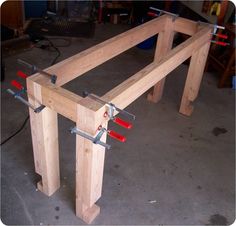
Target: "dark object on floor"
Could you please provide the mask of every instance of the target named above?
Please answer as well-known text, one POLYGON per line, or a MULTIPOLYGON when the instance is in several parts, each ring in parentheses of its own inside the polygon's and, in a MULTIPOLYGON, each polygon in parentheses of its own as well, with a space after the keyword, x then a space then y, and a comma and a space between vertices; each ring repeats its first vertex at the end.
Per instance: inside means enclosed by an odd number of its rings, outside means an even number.
POLYGON ((210 225, 228 225, 228 223, 227 218, 219 214, 214 214, 216 215, 212 215, 209 221, 210 223, 210 225))
POLYGON ((92 22, 83 22, 69 21, 66 19, 48 20, 40 19, 36 19, 31 21, 25 32, 26 33, 30 35, 47 36, 58 36, 79 37, 84 37, 88 38, 93 37, 95 29, 95 24, 92 22))
POLYGON ((215 127, 212 131, 212 133, 216 136, 220 135, 221 134, 227 133, 228 131, 224 128, 215 127))

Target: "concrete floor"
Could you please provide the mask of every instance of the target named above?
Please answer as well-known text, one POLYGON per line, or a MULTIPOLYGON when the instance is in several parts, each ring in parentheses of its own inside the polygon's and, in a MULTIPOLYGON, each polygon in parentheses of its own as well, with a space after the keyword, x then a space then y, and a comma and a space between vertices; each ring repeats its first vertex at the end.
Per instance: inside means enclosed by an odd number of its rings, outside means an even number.
MULTIPOLYGON (((167 224, 182 225, 231 224, 235 218, 235 132, 234 91, 230 89, 216 89, 217 79, 215 75, 206 73, 204 77, 193 115, 189 118, 177 113, 180 102, 188 67, 182 64, 167 77, 167 81, 163 98, 159 104, 154 104, 147 102, 144 94, 126 109, 135 114, 137 118, 131 131, 125 131, 110 122, 110 127, 127 136, 127 142, 123 144, 108 138, 108 143, 112 145, 112 150, 106 153, 103 187, 103 194, 98 203, 101 208, 101 213, 92 224, 115 224, 119 225, 138 224, 167 224)), ((28 225, 78 225, 85 224, 75 216, 75 136, 68 132, 73 123, 67 119, 59 116, 60 155, 61 173, 61 188, 49 198, 37 190, 35 186, 40 177, 34 173, 32 147, 29 122, 20 134, 2 146, 1 157, 1 219, 5 224, 28 225)), ((153 57, 153 50, 142 50, 135 47, 130 50, 67 84, 66 88, 78 94, 85 90, 101 95, 117 85, 152 61, 153 57)), ((5 92, 11 79, 15 78, 17 67, 16 62, 17 58, 28 60, 42 68, 47 68, 54 57, 55 53, 35 48, 6 58, 6 79, 2 86, 2 127, 2 140, 12 134, 22 123, 28 113, 27 108, 15 100, 5 92)), ((73 39, 70 47, 60 48, 62 55, 58 60, 62 60, 80 51, 128 29, 127 25, 113 25, 107 24, 97 26, 94 38, 90 39, 73 39)))

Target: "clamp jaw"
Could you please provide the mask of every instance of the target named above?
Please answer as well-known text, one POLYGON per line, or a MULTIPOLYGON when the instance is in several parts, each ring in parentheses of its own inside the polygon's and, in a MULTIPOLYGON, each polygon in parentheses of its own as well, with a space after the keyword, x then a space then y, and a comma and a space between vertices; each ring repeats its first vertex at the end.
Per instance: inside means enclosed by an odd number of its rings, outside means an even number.
MULTIPOLYGON (((127 129, 131 129, 132 128, 132 124, 114 116, 115 112, 116 111, 127 116, 132 117, 133 121, 135 119, 135 115, 132 114, 115 106, 113 103, 109 103, 104 101, 97 96, 89 93, 87 92, 83 92, 83 96, 85 97, 89 96, 88 97, 108 107, 107 111, 103 115, 106 119, 108 116, 108 120, 111 120, 117 124, 127 129)), ((126 141, 126 137, 114 131, 110 130, 108 130, 100 125, 98 128, 98 134, 94 137, 79 129, 75 127, 71 129, 71 133, 74 133, 92 141, 93 143, 98 144, 108 149, 110 149, 111 146, 105 143, 100 140, 105 131, 110 137, 124 143, 126 141)))
POLYGON ((11 85, 18 89, 20 91, 16 92, 15 92, 11 89, 7 89, 7 92, 13 96, 15 98, 30 108, 36 113, 40 113, 45 107, 44 105, 40 105, 39 107, 35 107, 21 96, 23 94, 27 92, 27 90, 18 82, 16 80, 12 80, 11 83, 11 85))
MULTIPOLYGON (((20 83, 15 80, 12 80, 11 83, 12 86, 21 91, 15 92, 11 89, 7 89, 7 92, 24 104, 30 108, 34 110, 35 113, 38 113, 42 111, 45 107, 44 105, 40 105, 39 107, 35 107, 21 96, 23 94, 27 92, 27 91, 20 83)), ((31 70, 31 74, 38 72, 49 77, 51 81, 51 83, 55 84, 58 76, 50 74, 38 68, 34 65, 28 63, 20 59, 17 59, 17 62, 22 65, 30 69, 31 70)), ((17 74, 20 77, 24 79, 26 79, 28 76, 24 73, 22 71, 18 71, 17 74)))
POLYGON ((111 147, 111 145, 105 143, 100 140, 102 136, 105 131, 104 129, 100 130, 98 134, 94 137, 79 129, 75 127, 74 127, 70 129, 70 131, 73 135, 74 133, 83 137, 91 141, 95 144, 101 145, 102 146, 109 150, 111 147))
POLYGON ((17 59, 17 62, 22 65, 27 67, 32 70, 31 71, 32 74, 38 72, 49 77, 51 81, 52 84, 55 84, 57 79, 57 76, 55 75, 50 74, 47 72, 40 69, 34 65, 31 64, 20 59, 17 59))

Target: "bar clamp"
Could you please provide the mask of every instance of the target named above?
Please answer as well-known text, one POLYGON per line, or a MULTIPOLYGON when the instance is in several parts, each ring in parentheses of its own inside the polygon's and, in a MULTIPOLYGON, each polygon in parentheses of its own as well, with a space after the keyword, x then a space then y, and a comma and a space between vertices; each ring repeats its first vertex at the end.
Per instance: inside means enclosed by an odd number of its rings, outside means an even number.
POLYGON ((101 145, 102 146, 109 150, 111 147, 111 145, 105 143, 100 140, 105 131, 105 128, 100 129, 100 130, 96 136, 94 137, 87 133, 81 130, 76 127, 74 127, 70 129, 70 131, 73 135, 74 133, 82 137, 91 141, 95 144, 101 145))
POLYGON ((14 92, 13 90, 9 89, 7 89, 7 92, 12 95, 13 95, 13 97, 20 101, 20 102, 24 104, 30 108, 36 113, 40 113, 45 107, 44 105, 40 105, 40 106, 35 108, 35 107, 21 96, 21 94, 25 93, 27 91, 25 90, 22 89, 22 90, 18 92, 14 92))
POLYGON ((132 119, 133 120, 135 120, 135 115, 131 114, 131 113, 121 109, 114 105, 113 103, 107 102, 103 100, 97 96, 93 94, 89 93, 86 91, 84 91, 83 94, 84 98, 85 97, 89 96, 88 97, 98 102, 107 106, 108 108, 108 110, 104 113, 104 117, 107 117, 115 123, 127 129, 131 129, 132 128, 132 124, 120 118, 114 116, 115 111, 116 111, 132 119))
POLYGON ((158 9, 158 8, 153 7, 149 7, 149 9, 157 12, 157 14, 152 12, 148 12, 149 17, 150 16, 154 16, 158 17, 162 15, 162 14, 166 14, 172 16, 174 22, 176 18, 180 16, 177 14, 171 13, 167 11, 158 9))
POLYGON ((57 79, 57 76, 49 73, 40 69, 34 65, 31 64, 27 62, 20 59, 17 59, 17 62, 22 65, 29 68, 30 70, 31 68, 31 72, 32 74, 38 72, 50 78, 52 84, 55 84, 57 79))

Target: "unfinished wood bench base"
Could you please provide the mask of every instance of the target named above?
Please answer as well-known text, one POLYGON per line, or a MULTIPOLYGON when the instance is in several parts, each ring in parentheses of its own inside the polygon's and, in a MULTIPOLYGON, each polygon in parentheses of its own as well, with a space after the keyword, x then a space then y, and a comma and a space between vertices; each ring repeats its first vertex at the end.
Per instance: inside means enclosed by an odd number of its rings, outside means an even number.
MULTIPOLYGON (((151 92, 148 95, 148 101, 157 102, 161 99, 164 89, 165 77, 172 71, 191 56, 191 60, 179 112, 185 115, 190 116, 193 110, 193 103, 198 94, 207 57, 210 44, 212 28, 206 25, 200 27, 196 22, 179 17, 175 19, 167 15, 164 15, 132 29, 82 52, 46 69, 48 73, 57 75, 57 80, 56 84, 52 84, 48 78, 39 73, 33 75, 27 78, 28 101, 36 107, 42 104, 46 106, 40 113, 36 114, 30 109, 30 118, 35 170, 43 178, 37 185, 40 191, 49 196, 53 194, 60 187, 58 131, 57 113, 75 122, 77 127, 81 130, 93 136, 97 134, 99 125, 107 128, 108 122, 104 115, 107 107, 87 97, 84 98, 60 87, 66 83, 125 51, 152 36, 158 34, 157 46, 153 62, 101 97, 105 101, 110 102, 123 109, 129 105, 141 95, 152 88, 151 92), (175 32, 180 32, 191 36, 190 38, 173 49, 171 49, 175 32)), ((105 148, 77 135, 76 140, 76 215, 87 223, 91 223, 100 212, 100 208, 95 204, 102 194, 102 186, 105 152, 105 148)), ((101 139, 106 143, 106 133, 104 133, 101 139)))

